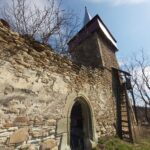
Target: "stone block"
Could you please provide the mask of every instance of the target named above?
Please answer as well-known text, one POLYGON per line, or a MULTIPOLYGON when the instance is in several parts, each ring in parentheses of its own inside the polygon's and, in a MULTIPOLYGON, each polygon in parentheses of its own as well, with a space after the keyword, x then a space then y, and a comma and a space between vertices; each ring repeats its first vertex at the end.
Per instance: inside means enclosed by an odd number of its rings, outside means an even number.
POLYGON ((5 150, 6 146, 4 145, 0 145, 0 150, 5 150))
POLYGON ((54 130, 50 130, 49 132, 50 136, 51 134, 55 134, 55 130, 53 129, 54 130))
POLYGON ((49 139, 55 139, 55 136, 53 135, 49 135, 51 136, 48 136, 42 139, 44 141, 48 140, 49 139))
POLYGON ((46 121, 49 126, 55 126, 56 124, 56 120, 54 119, 50 119, 46 121))
POLYGON ((15 126, 27 126, 29 124, 29 120, 28 117, 24 116, 19 116, 15 118, 14 123, 15 126))
POLYGON ((37 116, 34 118, 34 126, 44 125, 42 124, 44 123, 42 118, 37 116))
POLYGON ((14 133, 12 132, 2 132, 4 133, 0 133, 0 137, 6 137, 10 136, 10 134, 14 133))
POLYGON ((48 139, 48 140, 43 142, 40 146, 39 150, 48 150, 49 149, 50 150, 55 147, 57 146, 57 142, 53 139, 48 139))
POLYGON ((10 86, 6 86, 4 90, 4 94, 6 95, 13 92, 14 90, 14 88, 13 87, 9 85, 10 86))
POLYGON ((67 131, 67 125, 68 121, 67 118, 63 118, 59 120, 58 119, 57 126, 57 134, 60 134, 68 132, 67 131))
POLYGON ((41 142, 41 139, 36 139, 34 140, 28 140, 27 143, 30 144, 37 144, 41 142))
POLYGON ((22 128, 16 131, 10 136, 9 142, 10 146, 12 144, 17 144, 27 141, 29 137, 28 130, 28 128, 22 128))
POLYGON ((28 150, 37 150, 37 149, 34 145, 30 145, 28 148, 28 150))
POLYGON ((58 146, 57 146, 53 148, 51 149, 53 150, 58 150, 58 146))
POLYGON ((24 150, 36 150, 35 146, 31 144, 24 144, 19 146, 15 149, 24 150))
POLYGON ((18 130, 18 127, 12 127, 8 128, 8 131, 13 131, 18 130))
POLYGON ((9 107, 7 111, 7 113, 10 113, 19 114, 19 109, 18 109, 14 107, 9 107))
POLYGON ((7 129, 0 129, 0 133, 7 132, 7 129))
POLYGON ((45 137, 49 135, 47 131, 41 129, 35 130, 35 129, 31 131, 30 130, 30 134, 31 134, 33 138, 45 137))
POLYGON ((43 132, 41 131, 32 131, 31 135, 32 135, 33 138, 38 138, 43 136, 43 132))
POLYGON ((0 137, 0 143, 5 144, 7 140, 7 137, 0 137))
POLYGON ((14 126, 13 123, 9 122, 5 122, 7 123, 4 123, 3 127, 5 128, 9 128, 14 126))

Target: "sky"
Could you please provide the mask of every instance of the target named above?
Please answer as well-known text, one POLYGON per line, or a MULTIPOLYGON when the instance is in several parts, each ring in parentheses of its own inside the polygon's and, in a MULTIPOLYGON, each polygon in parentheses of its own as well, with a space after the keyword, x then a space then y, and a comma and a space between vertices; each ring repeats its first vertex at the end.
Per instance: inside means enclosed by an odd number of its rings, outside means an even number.
MULTIPOLYGON (((97 14, 98 14, 111 32, 116 39, 118 43, 118 46, 119 50, 117 53, 120 62, 129 59, 134 55, 139 53, 143 48, 143 50, 146 56, 150 56, 150 48, 149 50, 150 44, 150 0, 62 0, 63 7, 67 9, 72 9, 80 18, 80 22, 82 23, 83 22, 84 14, 85 9, 84 11, 85 6, 87 6, 88 10, 92 17, 93 17, 97 14)), ((46 4, 47 0, 32 0, 32 2, 36 3, 38 7, 42 7, 46 4)), ((6 2, 10 3, 11 0, 0 0, 0 7, 3 7, 3 4, 6 2)), ((31 0, 26 0, 29 1, 31 4, 31 0)))
POLYGON ((74 10, 80 17, 81 21, 82 22, 84 15, 84 7, 87 6, 88 10, 88 11, 91 15, 93 17, 97 14, 99 15, 113 35, 116 39, 118 44, 119 51, 117 53, 118 58, 124 60, 130 59, 133 55, 137 54, 143 49, 144 52, 146 56, 150 56, 150 4, 150 0, 63 0, 64 4, 66 8, 70 8, 74 10))

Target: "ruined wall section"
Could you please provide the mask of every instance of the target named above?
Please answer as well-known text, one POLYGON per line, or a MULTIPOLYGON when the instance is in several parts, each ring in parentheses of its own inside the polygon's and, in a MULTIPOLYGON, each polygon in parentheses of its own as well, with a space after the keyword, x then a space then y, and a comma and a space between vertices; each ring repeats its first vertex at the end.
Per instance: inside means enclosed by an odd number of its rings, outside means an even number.
POLYGON ((61 136, 57 136, 57 124, 64 116, 67 110, 65 110, 67 101, 70 95, 75 95, 75 97, 82 95, 90 100, 94 113, 97 134, 99 137, 109 135, 115 135, 114 122, 115 124, 114 99, 112 89, 112 81, 111 71, 98 69, 92 70, 84 67, 79 70, 77 68, 72 62, 67 59, 56 54, 47 46, 42 45, 38 43, 26 40, 16 33, 5 27, 0 22, 0 144, 0 148, 6 149, 6 147, 10 147, 12 149, 36 148, 49 146, 50 148, 54 150, 58 149, 61 140, 61 136))

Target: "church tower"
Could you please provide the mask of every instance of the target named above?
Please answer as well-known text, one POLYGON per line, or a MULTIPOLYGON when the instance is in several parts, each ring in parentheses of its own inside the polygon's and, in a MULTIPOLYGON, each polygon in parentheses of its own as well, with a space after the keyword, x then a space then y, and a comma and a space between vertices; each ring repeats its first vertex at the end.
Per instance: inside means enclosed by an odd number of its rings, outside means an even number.
POLYGON ((68 44, 69 46, 69 50, 72 58, 75 63, 81 66, 82 65, 88 67, 97 68, 102 67, 106 67, 110 68, 113 67, 118 68, 118 64, 116 58, 115 53, 118 49, 117 46, 117 42, 111 33, 98 15, 92 18, 90 14, 88 12, 86 6, 85 9, 85 13, 83 25, 82 29, 70 40, 68 44))

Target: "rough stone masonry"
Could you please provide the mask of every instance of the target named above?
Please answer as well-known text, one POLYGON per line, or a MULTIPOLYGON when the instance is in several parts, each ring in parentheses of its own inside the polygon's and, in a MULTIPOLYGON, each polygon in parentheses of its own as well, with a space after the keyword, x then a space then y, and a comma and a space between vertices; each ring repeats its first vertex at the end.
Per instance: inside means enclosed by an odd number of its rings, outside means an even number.
MULTIPOLYGON (((67 58, 59 55, 53 52, 52 49, 47 46, 23 37, 17 33, 13 32, 0 21, 0 149, 11 150, 15 149, 22 150, 28 149, 29 150, 47 150, 45 149, 55 150, 62 149, 60 150, 70 149, 70 121, 71 109, 76 101, 85 101, 90 107, 92 137, 91 139, 87 138, 92 147, 100 137, 107 136, 111 136, 116 134, 115 126, 116 122, 115 98, 112 87, 112 76, 111 67, 118 67, 115 55, 115 53, 110 50, 106 42, 101 39, 101 46, 103 50, 103 60, 106 64, 104 68, 79 67, 67 58)), ((89 38, 87 42, 94 40, 99 36, 95 33, 91 39, 89 38)))

